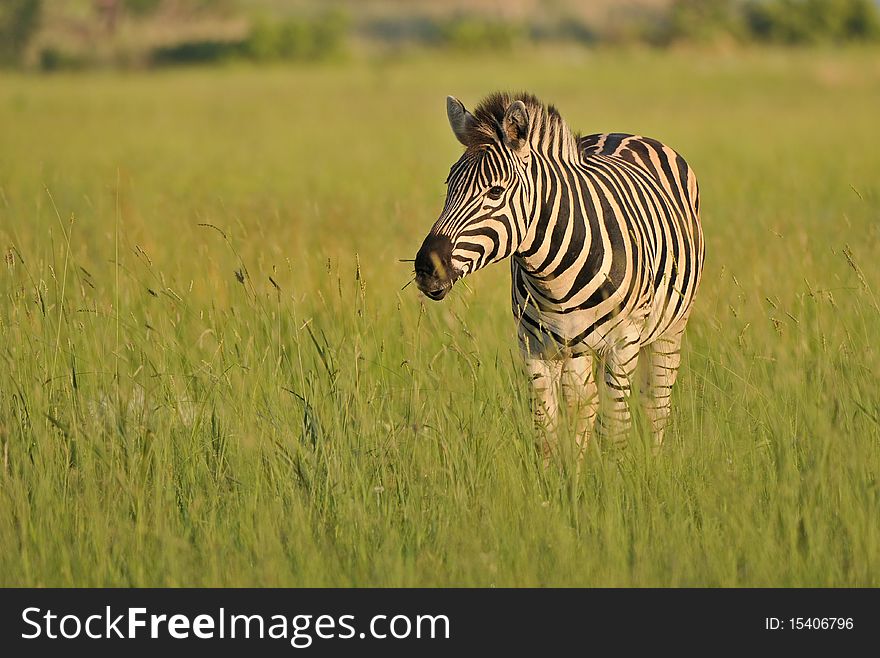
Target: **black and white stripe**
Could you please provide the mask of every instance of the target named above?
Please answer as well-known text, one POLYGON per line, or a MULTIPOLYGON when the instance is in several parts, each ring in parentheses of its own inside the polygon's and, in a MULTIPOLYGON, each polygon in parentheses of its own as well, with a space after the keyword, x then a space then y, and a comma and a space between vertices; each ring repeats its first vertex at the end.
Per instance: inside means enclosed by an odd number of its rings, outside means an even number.
POLYGON ((654 139, 624 134, 574 136, 553 106, 546 108, 533 96, 494 94, 471 113, 452 96, 446 103, 452 130, 467 149, 450 171, 445 207, 416 257, 416 280, 420 289, 433 299, 442 299, 457 279, 511 255, 513 309, 537 400, 536 417, 550 429, 544 450, 552 453, 558 417, 565 406, 574 413, 582 445, 591 431, 599 399, 595 374, 601 373, 607 400, 601 419, 603 429, 620 437, 631 423, 628 403, 637 364, 644 361, 642 394, 659 445, 670 411, 669 399, 679 366, 681 339, 699 283, 704 255, 696 177, 682 156, 654 139))

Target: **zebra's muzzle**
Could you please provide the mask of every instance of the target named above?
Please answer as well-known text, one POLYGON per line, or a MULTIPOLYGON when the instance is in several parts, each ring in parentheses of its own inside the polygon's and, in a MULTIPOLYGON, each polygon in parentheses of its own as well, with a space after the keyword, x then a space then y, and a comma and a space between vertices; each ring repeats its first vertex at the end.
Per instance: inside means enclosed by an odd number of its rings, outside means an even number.
POLYGON ((443 299, 451 288, 451 285, 434 290, 422 290, 423 293, 431 299, 435 301, 439 301, 443 299))
POLYGON ((452 266, 451 259, 453 247, 451 240, 445 236, 428 235, 423 243, 415 259, 415 281, 419 290, 432 300, 439 301, 444 298, 459 275, 452 266))

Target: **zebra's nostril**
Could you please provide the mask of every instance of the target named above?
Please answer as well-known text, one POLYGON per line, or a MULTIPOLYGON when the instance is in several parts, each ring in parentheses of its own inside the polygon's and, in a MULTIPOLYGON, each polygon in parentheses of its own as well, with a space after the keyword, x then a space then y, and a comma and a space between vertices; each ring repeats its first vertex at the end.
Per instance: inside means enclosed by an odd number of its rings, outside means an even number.
POLYGON ((444 236, 428 235, 424 241, 415 258, 415 271, 417 276, 436 277, 444 280, 449 278, 452 272, 451 266, 452 244, 451 240, 444 236))

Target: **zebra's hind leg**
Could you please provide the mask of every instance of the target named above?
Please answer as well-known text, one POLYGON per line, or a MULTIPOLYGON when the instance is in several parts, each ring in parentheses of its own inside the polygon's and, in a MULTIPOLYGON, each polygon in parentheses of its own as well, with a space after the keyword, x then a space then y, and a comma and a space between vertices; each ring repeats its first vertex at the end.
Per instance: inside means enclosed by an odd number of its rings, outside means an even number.
POLYGON ((593 371, 593 355, 588 353, 572 357, 565 362, 561 378, 561 386, 562 394, 574 425, 575 435, 578 451, 578 460, 582 457, 593 431, 599 402, 598 390, 593 371))
POLYGON ((640 345, 638 332, 633 327, 633 331, 628 331, 616 345, 606 353, 604 361, 604 381, 606 396, 606 404, 600 416, 599 430, 602 435, 616 444, 624 442, 630 429, 632 420, 630 409, 631 383, 638 364, 640 345))
POLYGON ((671 391, 676 379, 681 359, 680 352, 683 331, 683 327, 676 333, 662 336, 642 349, 646 361, 644 371, 643 394, 645 413, 651 423, 655 449, 659 449, 662 443, 665 430, 668 424, 671 407, 671 391))

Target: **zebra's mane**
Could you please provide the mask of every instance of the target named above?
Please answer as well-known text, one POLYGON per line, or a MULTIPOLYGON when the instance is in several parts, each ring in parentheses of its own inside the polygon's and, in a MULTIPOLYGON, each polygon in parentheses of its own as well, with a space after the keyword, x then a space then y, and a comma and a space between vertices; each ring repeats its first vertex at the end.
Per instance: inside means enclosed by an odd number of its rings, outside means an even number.
POLYGON ((476 120, 470 129, 470 144, 474 147, 491 144, 503 139, 502 123, 506 111, 510 104, 518 100, 524 102, 531 121, 530 140, 533 145, 550 142, 558 135, 576 139, 554 105, 545 105, 535 96, 529 93, 523 92, 512 95, 506 92, 495 92, 482 100, 472 113, 476 120))

